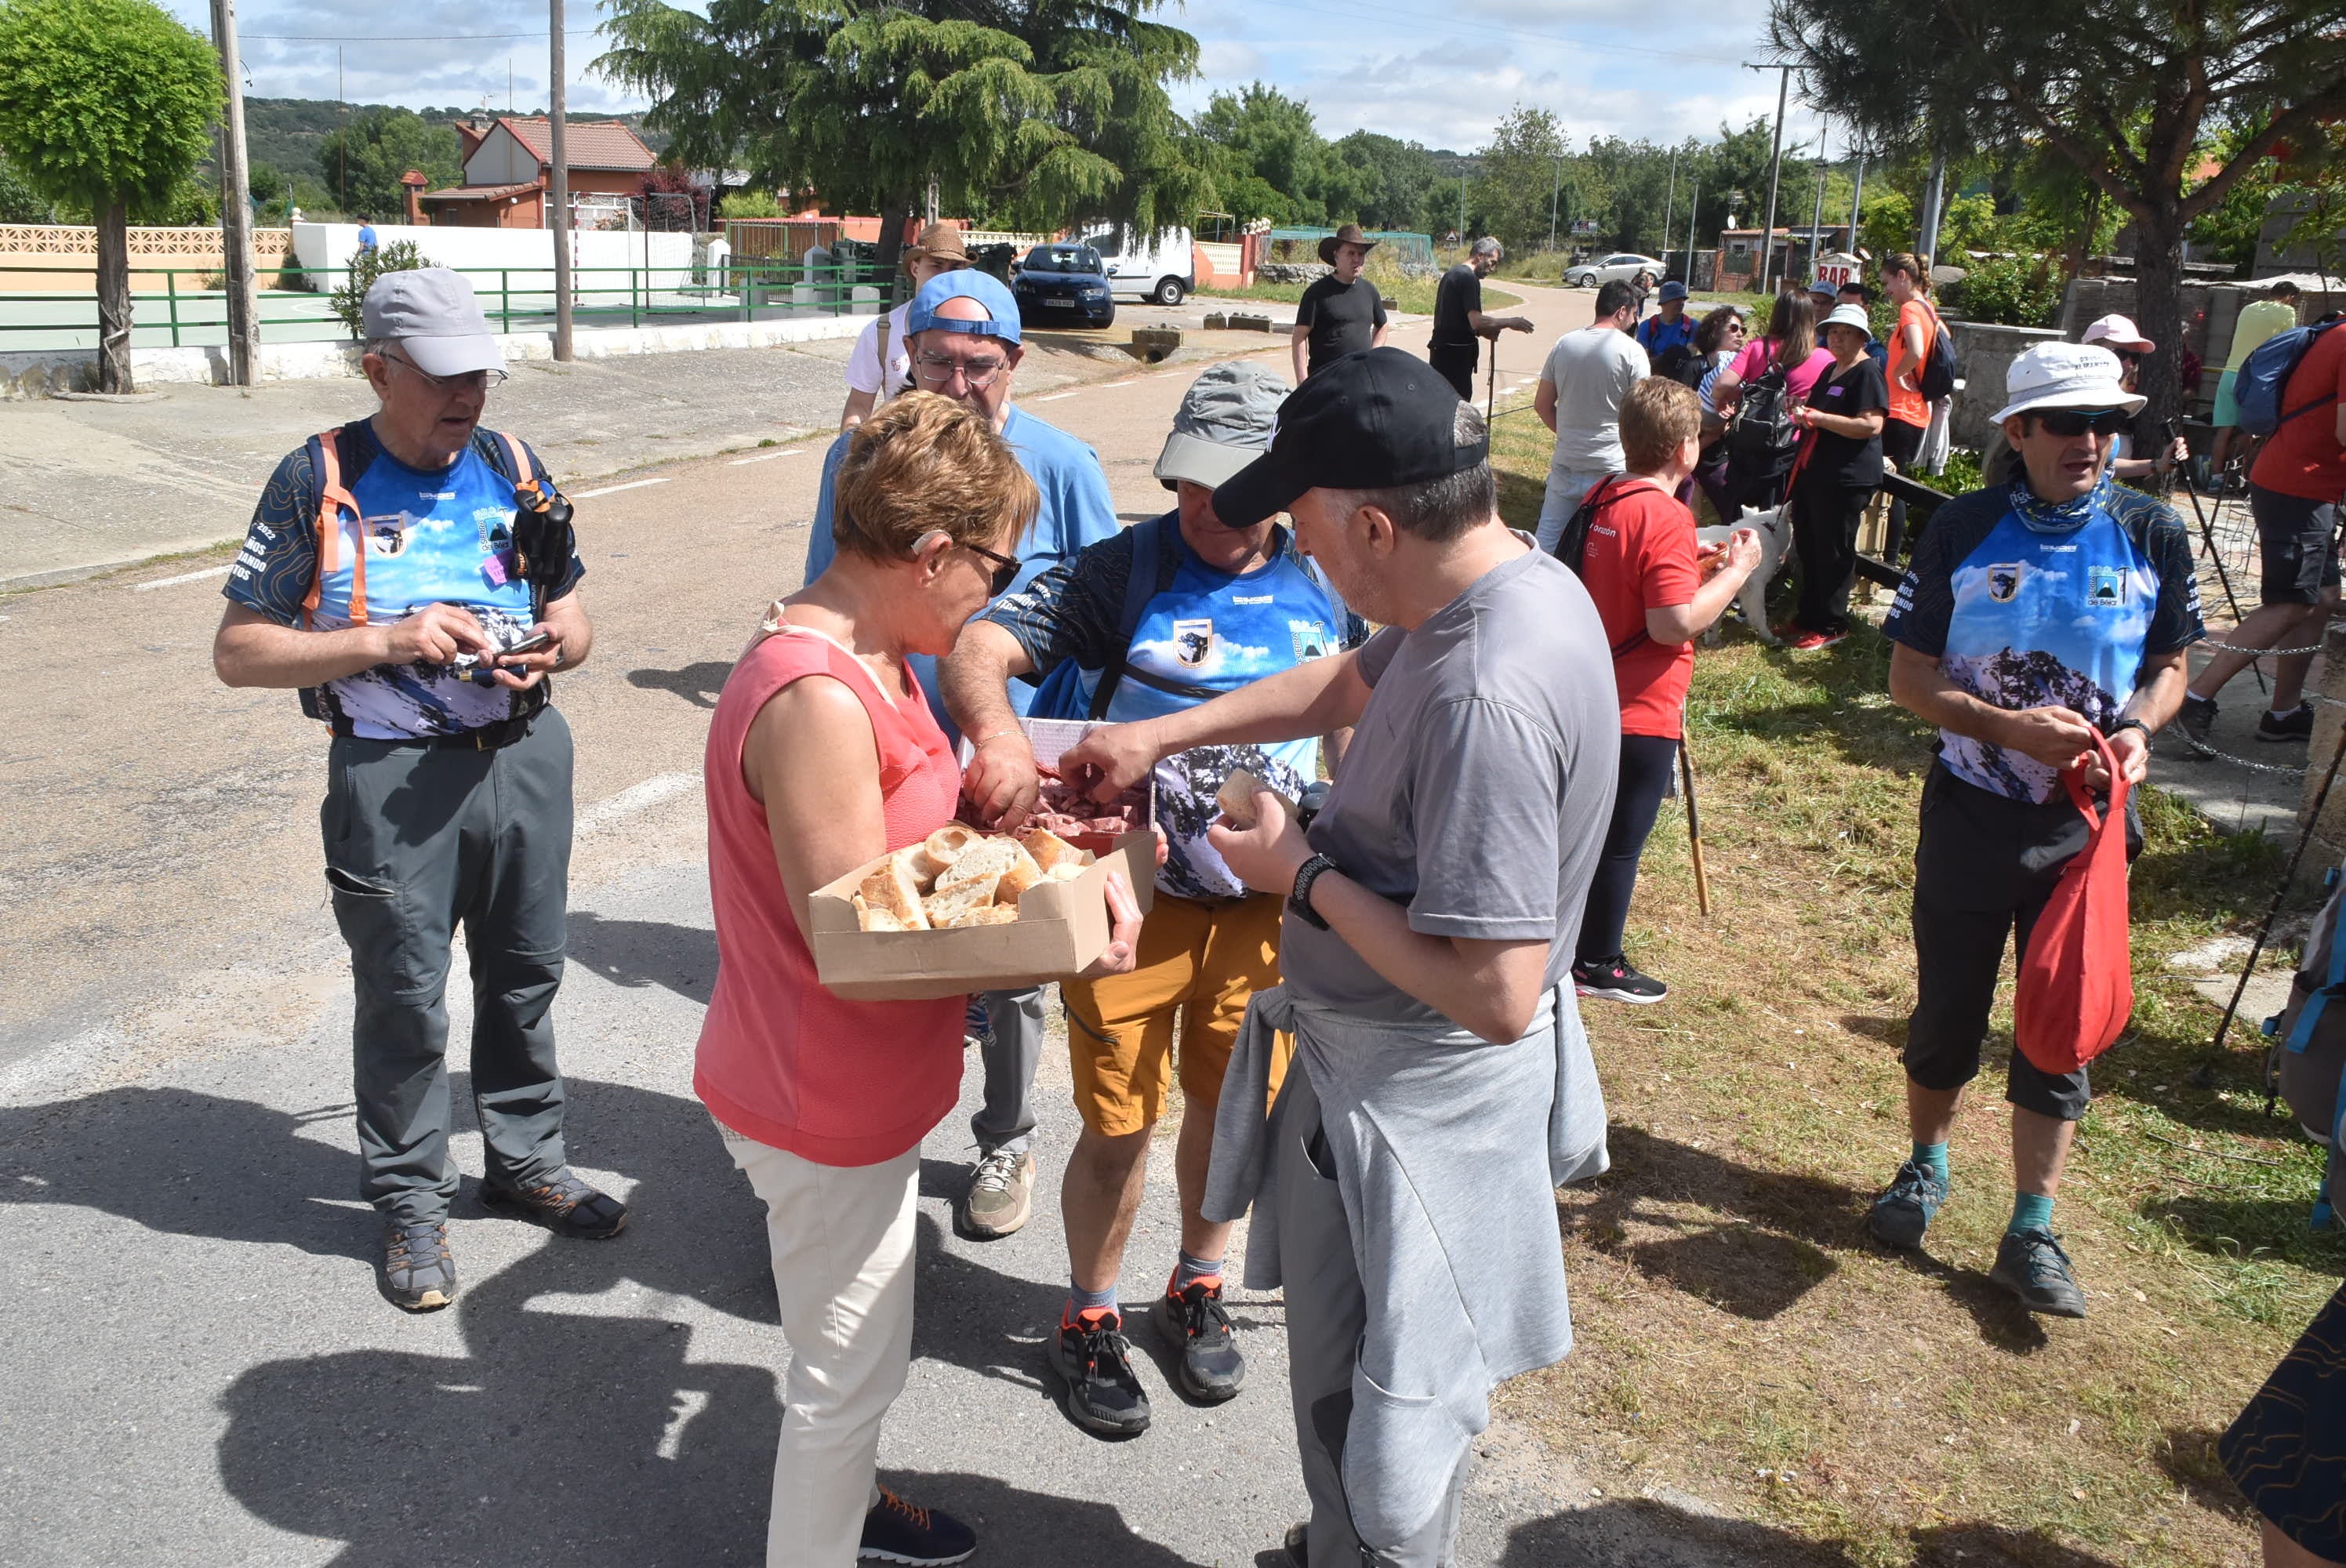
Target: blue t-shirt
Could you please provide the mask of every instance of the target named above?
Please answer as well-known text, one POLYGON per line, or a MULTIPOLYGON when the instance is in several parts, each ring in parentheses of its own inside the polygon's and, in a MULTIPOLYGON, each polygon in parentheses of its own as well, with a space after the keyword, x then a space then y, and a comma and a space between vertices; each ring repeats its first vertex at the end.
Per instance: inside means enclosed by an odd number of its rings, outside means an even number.
MULTIPOLYGON (((2145 657, 2175 653, 2204 636, 2189 540, 2171 509, 2147 495, 2105 482, 2086 500, 2056 510, 2034 500, 2023 477, 2013 484, 1968 494, 1943 504, 1932 518, 1884 625, 1884 636, 1936 659, 1959 689, 2007 711, 2055 705, 2070 708, 2106 734, 2136 687, 2145 657)), ((1940 759, 1958 779, 2011 799, 2043 802, 2058 788, 2055 770, 2025 755, 1942 729, 1940 759)))
POLYGON ((357 239, 358 248, 362 249, 372 249, 377 248, 378 239, 376 232, 371 225, 362 225, 358 231, 357 239))
MULTIPOLYGON (((423 473, 397 461, 374 439, 370 422, 344 426, 337 446, 341 473, 358 510, 342 509, 332 569, 323 574, 316 609, 305 616, 304 601, 317 575, 319 493, 307 443, 280 463, 260 500, 223 592, 230 599, 284 625, 329 631, 350 626, 358 541, 365 545, 364 598, 369 624, 395 623, 429 603, 448 603, 467 607, 501 645, 519 641, 534 620, 531 589, 510 568, 515 487, 483 456, 483 433, 444 472, 423 473)), ((502 685, 482 687, 446 665, 381 665, 301 692, 304 711, 345 733, 379 740, 459 733, 513 717, 520 694, 502 685)), ((548 596, 566 595, 585 572, 574 555, 566 581, 548 596)), ((544 465, 524 447, 536 477, 551 484, 544 465)))
POLYGON ((1691 344, 1699 323, 1683 310, 1675 323, 1658 314, 1640 323, 1635 331, 1635 339, 1653 361, 1657 361, 1670 349, 1680 344, 1691 344))
MULTIPOLYGON (((1098 458, 1092 447, 1013 405, 1001 433, 1037 487, 1041 498, 1035 523, 1018 552, 1024 566, 1005 596, 1016 593, 1041 574, 1095 543, 1115 535, 1121 530, 1098 458)), ((842 432, 826 452, 802 583, 811 584, 830 565, 837 551, 832 531, 835 479, 854 432, 842 432)), ((959 733, 945 711, 933 658, 926 655, 906 656, 947 738, 958 742, 959 733)), ((1035 688, 1021 683, 1011 687, 1011 704, 1021 715, 1027 711, 1035 688)))
MULTIPOLYGON (((1219 572, 1197 557, 1181 538, 1177 511, 1157 522, 1172 570, 1163 575, 1125 650, 1127 663, 1104 717, 1107 722, 1127 722, 1178 711, 1313 659, 1331 656, 1366 641, 1367 628, 1302 556, 1286 528, 1274 528, 1264 565, 1246 573, 1219 572)), ((1041 677, 1072 658, 1079 670, 1079 707, 1087 713, 1099 677, 1115 654, 1137 535, 1127 531, 1056 566, 990 609, 985 617, 1013 633, 1041 677)), ((1169 854, 1157 881, 1166 892, 1198 900, 1245 897, 1247 890, 1207 841, 1206 830, 1219 814, 1215 797, 1232 771, 1242 768, 1294 799, 1315 777, 1316 737, 1286 742, 1198 748, 1166 759, 1155 769, 1157 820, 1167 835, 1169 854)))

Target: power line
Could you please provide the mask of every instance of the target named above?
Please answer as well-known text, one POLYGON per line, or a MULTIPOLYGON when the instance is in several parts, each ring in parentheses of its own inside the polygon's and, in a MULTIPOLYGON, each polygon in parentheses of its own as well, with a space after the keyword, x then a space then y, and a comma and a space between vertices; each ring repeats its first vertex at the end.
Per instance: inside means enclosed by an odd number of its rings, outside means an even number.
MULTIPOLYGON (((281 35, 240 34, 244 40, 331 43, 427 43, 530 39, 549 37, 549 30, 541 29, 530 32, 393 36, 281 35)), ((599 26, 565 29, 566 35, 586 35, 600 31, 599 26)))

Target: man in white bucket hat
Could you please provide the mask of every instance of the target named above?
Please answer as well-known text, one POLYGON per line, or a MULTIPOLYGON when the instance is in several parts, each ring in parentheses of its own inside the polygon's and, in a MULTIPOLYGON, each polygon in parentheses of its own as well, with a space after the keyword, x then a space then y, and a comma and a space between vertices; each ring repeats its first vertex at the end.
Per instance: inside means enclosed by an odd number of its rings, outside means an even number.
MULTIPOLYGON (((2007 375, 2007 405, 1995 415, 2016 457, 2011 481, 1950 500, 1932 518, 1882 630, 1893 643, 1890 695, 1940 729, 1937 760, 1923 786, 1912 909, 1919 992, 1904 1052, 1912 1154, 1872 1206, 1867 1227, 1884 1244, 1916 1248, 1951 1189, 1946 1150, 1964 1086, 1976 1074, 2007 936, 2015 932, 2021 952, 2065 866, 2086 842, 2087 824, 2057 781, 2062 769, 2088 763, 2100 733, 2129 781, 2144 777, 2152 736, 2177 713, 2186 686, 2185 648, 2203 635, 2188 537, 2173 512, 2150 495, 2113 484, 2108 465, 2116 432, 2146 402, 2125 389, 2117 358, 2099 347, 2045 342, 2014 360, 2007 375)), ((2009 1069, 2015 1205, 1990 1277, 2034 1312, 2082 1318, 2086 1302, 2052 1227, 2053 1201, 2076 1123, 2091 1098, 2086 1071, 2048 1074, 2015 1050, 2009 1069)), ((2139 848, 2139 825, 2128 820, 2129 852, 2139 848)))

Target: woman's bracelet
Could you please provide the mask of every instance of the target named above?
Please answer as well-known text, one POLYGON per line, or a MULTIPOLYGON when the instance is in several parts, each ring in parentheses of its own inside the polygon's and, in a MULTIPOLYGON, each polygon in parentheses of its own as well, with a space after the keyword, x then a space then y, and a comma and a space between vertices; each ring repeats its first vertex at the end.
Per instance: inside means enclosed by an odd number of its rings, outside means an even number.
POLYGON ((1023 731, 1015 728, 992 732, 972 742, 973 750, 979 748, 993 740, 1009 736, 1022 735, 1023 731))

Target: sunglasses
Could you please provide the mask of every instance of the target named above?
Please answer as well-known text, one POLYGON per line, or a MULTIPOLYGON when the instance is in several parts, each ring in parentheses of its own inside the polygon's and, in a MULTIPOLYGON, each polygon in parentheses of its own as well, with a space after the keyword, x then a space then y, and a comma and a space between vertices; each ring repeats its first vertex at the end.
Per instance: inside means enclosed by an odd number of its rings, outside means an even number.
POLYGON ((1019 559, 973 545, 960 546, 994 564, 989 581, 989 597, 998 597, 1007 590, 1019 574, 1023 564, 1019 559))
POLYGON ((2033 417, 2046 433, 2060 438, 2075 438, 2089 434, 2097 437, 2108 437, 2123 433, 2131 422, 2131 416, 2120 411, 2109 410, 2090 412, 2073 410, 2053 410, 2035 413, 2033 417))

